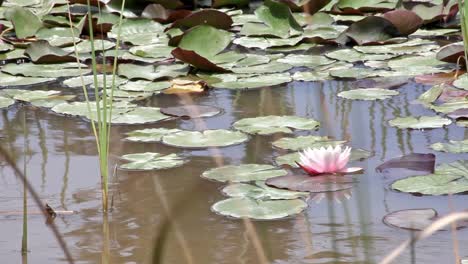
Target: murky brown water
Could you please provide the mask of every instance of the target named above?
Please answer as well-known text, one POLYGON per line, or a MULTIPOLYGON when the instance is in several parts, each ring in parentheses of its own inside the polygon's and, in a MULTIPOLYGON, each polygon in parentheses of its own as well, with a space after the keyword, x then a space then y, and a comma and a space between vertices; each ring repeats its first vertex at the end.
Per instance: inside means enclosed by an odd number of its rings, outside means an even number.
MULTIPOLYGON (((272 263, 377 263, 383 256, 409 237, 409 232, 384 226, 381 219, 387 212, 403 209, 432 207, 442 214, 450 212, 450 201, 456 210, 466 209, 466 196, 417 197, 389 190, 388 185, 394 180, 394 176, 378 174, 373 169, 385 160, 413 152, 429 153, 428 144, 451 139, 460 140, 465 137, 464 129, 452 125, 447 128, 422 131, 398 130, 387 125, 386 121, 394 117, 421 114, 432 114, 421 106, 410 103, 427 88, 417 84, 408 84, 398 90, 402 93, 389 100, 374 102, 352 101, 338 98, 336 94, 349 86, 344 82, 326 82, 322 83, 292 83, 285 87, 237 92, 222 90, 211 91, 208 96, 195 96, 191 98, 195 103, 218 106, 225 110, 224 114, 202 120, 207 128, 228 128, 235 121, 241 118, 265 115, 295 115, 314 118, 323 122, 320 130, 311 133, 350 140, 352 146, 372 151, 375 155, 371 158, 355 164, 365 168, 365 172, 351 191, 351 198, 336 202, 333 197, 316 197, 309 201, 310 207, 299 216, 277 221, 260 221, 246 222, 217 215, 210 211, 210 205, 223 198, 219 190, 223 185, 200 178, 202 172, 217 165, 210 150, 191 151, 168 147, 161 144, 123 142, 123 133, 143 126, 114 126, 111 151, 114 164, 122 154, 146 151, 183 153, 192 160, 180 168, 163 171, 147 172, 133 172, 119 171, 112 180, 111 190, 114 210, 105 222, 101 213, 100 182, 94 142, 88 123, 77 118, 58 116, 47 111, 26 106, 17 106, 1 112, 2 145, 13 152, 19 167, 27 167, 26 174, 43 200, 56 209, 77 210, 77 214, 58 217, 55 221, 78 263, 202 263, 261 263, 262 255, 272 263)), ((22 231, 22 183, 5 164, 1 167, 0 190, 0 211, 20 212, 0 215, 0 247, 1 263, 64 263, 62 251, 40 215, 30 215, 28 221, 28 238, 30 253, 23 259, 20 252, 22 231)), ((260 136, 253 137, 247 143, 220 149, 217 153, 224 164, 270 163, 279 152, 271 148, 271 142, 280 135, 270 137, 260 136)), ((408 251, 400 259, 400 263, 410 263, 413 257, 417 263, 453 263, 453 245, 450 231, 441 231, 430 238, 417 244, 414 257, 408 251)), ((175 120, 152 126, 193 130, 200 127, 194 120, 175 120)), ((183 103, 177 96, 156 96, 149 104, 157 106, 171 106, 183 103)), ((461 256, 468 252, 467 230, 459 230, 458 234, 461 256)), ((467 158, 467 155, 437 153, 437 163, 467 158)), ((35 209, 33 201, 29 199, 30 211, 35 209)))

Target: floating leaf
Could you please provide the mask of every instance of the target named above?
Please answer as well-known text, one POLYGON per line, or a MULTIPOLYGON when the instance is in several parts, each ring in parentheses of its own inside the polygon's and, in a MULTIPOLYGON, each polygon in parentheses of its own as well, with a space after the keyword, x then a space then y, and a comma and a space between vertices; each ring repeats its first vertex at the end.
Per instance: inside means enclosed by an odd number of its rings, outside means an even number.
POLYGON ((427 195, 438 195, 453 194, 468 191, 468 180, 465 175, 468 175, 467 165, 467 161, 458 161, 441 165, 436 168, 434 174, 432 174, 421 176, 415 176, 395 181, 391 186, 394 189, 402 192, 413 193, 417 193, 427 195))
POLYGON ((269 200, 285 200, 301 198, 307 198, 311 195, 307 192, 297 192, 286 190, 279 189, 270 187, 265 184, 264 181, 256 181, 254 185, 242 183, 233 183, 226 186, 222 189, 222 193, 228 196, 233 197, 246 197, 254 199, 269 200))
POLYGON ((465 63, 464 58, 463 58, 465 54, 463 53, 465 52, 463 42, 455 42, 457 43, 452 43, 444 46, 438 51, 435 58, 441 61, 453 63, 459 63, 463 64, 465 63))
POLYGON ((182 130, 177 129, 155 128, 148 128, 146 129, 136 130, 126 133, 127 137, 125 139, 130 141, 139 142, 157 142, 161 141, 161 140, 164 135, 173 134, 171 133, 181 132, 182 130))
POLYGON ((430 153, 429 154, 415 153, 410 154, 406 155, 396 158, 391 159, 376 167, 376 172, 381 172, 386 171, 390 169, 398 169, 402 168, 414 171, 422 171, 430 173, 434 172, 435 159, 435 155, 430 153))
POLYGON ((149 152, 143 153, 137 153, 124 155, 120 158, 130 162, 120 165, 120 169, 133 170, 153 170, 168 169, 181 166, 188 161, 175 154, 164 155, 159 153, 149 152))
POLYGON ((260 116, 262 117, 246 118, 239 120, 233 124, 234 128, 249 134, 268 135, 281 132, 284 133, 292 133, 293 129, 300 130, 313 130, 317 129, 320 123, 313 119, 304 118, 295 116, 260 116))
POLYGON ((397 127, 401 129, 419 129, 436 128, 440 128, 446 125, 449 125, 453 122, 449 119, 438 116, 426 116, 414 117, 400 117, 390 120, 389 123, 392 126, 397 127))
POLYGON ((266 182, 267 185, 282 189, 286 189, 294 191, 307 192, 317 193, 324 192, 333 192, 352 188, 353 178, 349 176, 336 176, 332 175, 314 176, 314 177, 306 175, 288 175, 284 176, 281 176, 269 179, 266 182))
POLYGON ((468 74, 465 73, 457 78, 453 83, 454 86, 461 89, 468 90, 468 74))
POLYGON ((446 114, 456 111, 456 110, 468 108, 468 100, 464 99, 459 99, 461 100, 456 100, 445 103, 438 105, 430 105, 429 108, 438 112, 440 112, 446 114))
POLYGON ((203 81, 199 80, 179 79, 174 79, 172 80, 171 81, 171 86, 167 89, 162 92, 165 94, 174 94, 193 93, 200 93, 204 92, 207 88, 207 84, 203 81))
POLYGON ((442 85, 437 85, 435 86, 434 86, 422 94, 418 97, 418 101, 424 104, 429 104, 434 102, 439 97, 442 92, 444 88, 444 86, 442 85))
POLYGON ((287 171, 275 167, 271 165, 257 164, 244 164, 240 165, 229 165, 208 170, 204 172, 201 176, 205 178, 222 182, 244 182, 264 180, 274 177, 282 176, 287 174, 287 171))
POLYGON ((130 81, 124 84, 119 86, 120 91, 121 90, 127 91, 142 92, 152 92, 154 93, 159 92, 170 87, 171 83, 167 81, 153 82, 151 81, 139 80, 137 81, 130 81))
POLYGON ((94 39, 94 44, 89 40, 83 40, 74 46, 64 48, 63 50, 68 51, 66 52, 74 53, 76 47, 76 52, 80 54, 85 53, 91 53, 92 51, 92 46, 90 45, 94 45, 94 49, 95 51, 99 51, 108 50, 114 47, 115 47, 115 43, 114 43, 110 41, 106 40, 94 39))
POLYGON ((137 56, 143 57, 146 58, 164 59, 172 57, 171 56, 171 52, 174 48, 168 46, 164 44, 151 44, 149 45, 135 46, 129 49, 129 52, 137 56))
POLYGON ((293 16, 291 11, 288 6, 282 3, 274 1, 268 0, 258 7, 255 11, 256 16, 271 29, 270 35, 271 34, 281 38, 287 38, 291 36, 297 35, 303 31, 302 29, 293 16))
POLYGON ((406 36, 411 34, 415 32, 423 23, 423 19, 413 12, 408 10, 402 9, 398 9, 384 13, 382 17, 389 21, 396 27, 400 34, 406 36))
POLYGON ((432 144, 430 147, 435 150, 438 151, 454 153, 467 153, 468 151, 468 140, 454 141, 456 140, 449 140, 449 142, 447 143, 440 143, 440 142, 432 144))
POLYGON ((403 210, 392 212, 384 216, 383 221, 386 225, 403 229, 420 231, 431 225, 437 217, 437 212, 433 209, 410 209, 406 210, 403 210))
POLYGON ((143 79, 152 81, 165 78, 173 78, 181 76, 185 76, 188 72, 189 68, 187 65, 183 64, 160 65, 156 66, 150 65, 145 66, 132 64, 119 64, 118 74, 125 77, 129 79, 143 79))
POLYGON ((216 107, 204 105, 185 105, 181 106, 169 107, 161 108, 161 112, 164 114, 171 116, 186 118, 192 118, 211 117, 219 114, 223 111, 221 109, 216 107))
POLYGON ((233 131, 221 129, 216 130, 194 131, 183 131, 169 135, 163 136, 162 141, 165 144, 171 146, 185 148, 199 148, 220 147, 224 147, 239 144, 244 142, 248 140, 248 136, 243 133, 237 131, 233 131))
POLYGON ((358 46, 352 47, 360 52, 364 53, 379 54, 390 54, 399 55, 419 53, 424 49, 425 52, 440 48, 433 41, 420 39, 413 39, 406 42, 395 44, 378 45, 364 46, 358 46))
POLYGON ((13 99, 2 96, 0 96, 0 108, 6 108, 14 104, 15 103, 15 99, 14 101, 13 99))
POLYGON ((307 203, 300 199, 288 200, 253 200, 253 199, 238 197, 240 198, 231 198, 217 202, 212 206, 212 210, 222 215, 238 218, 251 218, 261 220, 269 220, 282 218, 302 212, 307 207, 307 203))
POLYGON ((282 138, 273 142, 272 145, 277 148, 296 151, 307 148, 318 148, 326 146, 333 146, 340 145, 346 143, 346 141, 335 141, 326 136, 316 136, 310 135, 308 136, 288 137, 282 138))
POLYGON ((339 50, 333 51, 325 54, 325 56, 334 59, 342 61, 350 62, 367 61, 371 61, 388 60, 398 55, 388 54, 370 54, 362 53, 354 49, 341 49, 339 50))
POLYGON ((361 89, 356 89, 347 91, 343 91, 337 94, 339 95, 337 96, 348 99, 361 100, 384 100, 390 98, 395 95, 397 95, 400 93, 398 91, 379 88, 365 88, 361 89))
MULTIPOLYGON (((73 88, 85 86, 90 85, 94 88, 94 76, 92 75, 87 75, 83 76, 75 77, 68 79, 64 80, 63 83, 65 86, 73 88)), ((117 86, 122 85, 128 81, 127 79, 119 77, 120 76, 114 76, 107 74, 108 75, 100 74, 96 75, 98 88, 104 88, 104 78, 106 83, 107 88, 111 87, 113 79, 114 79, 115 86, 117 86)))
POLYGON ((230 29, 233 22, 230 16, 223 12, 213 9, 204 9, 193 13, 183 18, 178 20, 173 23, 172 27, 181 28, 191 28, 200 25, 208 25, 217 28, 226 30, 230 29))
POLYGON ((4 17, 11 21, 14 26, 15 31, 17 38, 23 39, 29 37, 34 36, 38 30, 42 27, 42 22, 34 13, 27 9, 19 6, 15 6, 9 8, 4 11, 4 17))
POLYGON ((22 86, 28 86, 32 85, 45 83, 50 82, 55 80, 55 78, 37 78, 31 77, 15 76, 3 73, 0 72, 0 87, 22 86))
POLYGON ((75 57, 70 56, 70 52, 65 51, 60 48, 52 46, 45 40, 41 40, 31 43, 25 51, 25 54, 28 55, 32 62, 39 63, 48 63, 67 62, 71 62, 76 61, 75 57))
POLYGON ((117 39, 118 35, 122 41, 131 43, 135 45, 144 45, 156 43, 167 43, 167 38, 164 32, 165 27, 160 24, 149 19, 126 19, 122 21, 120 32, 119 29, 119 24, 115 24, 112 28, 111 32, 108 33, 108 37, 117 39))
POLYGON ((48 64, 40 64, 24 63, 22 64, 7 64, 1 68, 1 71, 14 75, 19 75, 31 77, 40 77, 51 78, 66 77, 77 76, 81 74, 87 74, 92 71, 83 64, 80 71, 77 63, 48 64))
POLYGON ((283 84, 292 81, 292 79, 289 73, 281 73, 277 74, 268 74, 257 76, 252 77, 240 78, 235 77, 233 80, 214 83, 211 85, 215 88, 238 89, 251 89, 264 87, 268 87, 283 84))
POLYGON ((277 61, 283 63, 285 63, 291 65, 295 67, 306 67, 313 68, 318 66, 327 65, 332 63, 336 61, 327 58, 323 56, 313 55, 302 55, 290 54, 283 58, 278 59, 277 61))
POLYGON ((294 46, 300 42, 305 37, 301 36, 297 36, 299 37, 294 37, 286 39, 273 38, 251 37, 243 37, 237 38, 233 40, 233 43, 249 48, 256 48, 265 49, 273 47, 279 47, 294 46))
POLYGON ((369 16, 359 21, 355 22, 345 31, 338 37, 337 42, 345 45, 350 39, 357 44, 360 45, 385 41, 394 37, 400 36, 398 29, 388 20, 382 17, 373 16, 369 16))

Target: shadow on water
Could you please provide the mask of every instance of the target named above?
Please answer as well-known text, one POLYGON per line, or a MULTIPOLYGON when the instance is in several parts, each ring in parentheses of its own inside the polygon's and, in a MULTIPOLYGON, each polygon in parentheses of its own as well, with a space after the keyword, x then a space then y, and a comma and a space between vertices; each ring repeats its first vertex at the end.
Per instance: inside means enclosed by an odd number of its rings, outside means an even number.
MULTIPOLYGON (((156 95, 145 104, 156 106, 171 106, 192 103, 216 106, 225 109, 222 115, 201 120, 175 120, 148 126, 114 126, 111 138, 112 146, 111 150, 112 164, 118 164, 120 155, 141 152, 180 153, 191 161, 180 168, 153 172, 135 172, 119 171, 109 187, 113 197, 113 212, 106 218, 102 217, 95 143, 88 123, 78 118, 59 116, 48 111, 27 106, 18 106, 2 111, 1 125, 2 147, 7 150, 15 164, 27 160, 28 179, 38 194, 41 202, 48 202, 53 208, 78 211, 75 215, 60 216, 54 221, 70 247, 73 257, 83 262, 133 263, 261 263, 263 257, 270 263, 376 263, 387 253, 409 237, 410 233, 385 226, 380 219, 389 212, 402 209, 431 207, 443 214, 450 213, 448 197, 416 197, 390 190, 388 186, 395 179, 390 175, 379 174, 373 170, 384 161, 394 157, 413 152, 432 152, 427 145, 449 139, 462 140, 466 135, 465 129, 452 125, 447 128, 421 131, 401 130, 388 126, 387 121, 398 116, 432 114, 427 109, 411 103, 427 86, 411 83, 399 88, 400 95, 384 101, 369 102, 345 100, 335 96, 338 92, 349 89, 351 83, 330 81, 321 83, 295 82, 285 86, 246 91, 211 90, 209 96, 194 96, 185 98, 169 95, 156 95), (242 118, 264 115, 295 115, 320 120, 322 125, 318 131, 294 133, 298 135, 313 134, 348 140, 353 147, 362 148, 374 153, 374 157, 354 163, 366 169, 350 192, 314 196, 310 201, 308 209, 299 215, 276 221, 244 221, 223 217, 212 212, 210 206, 224 197, 219 191, 224 185, 198 177, 206 170, 224 164, 263 163, 270 164, 283 151, 272 148, 271 142, 286 135, 254 136, 246 143, 215 150, 183 150, 157 143, 134 143, 123 140, 124 133, 136 129, 151 127, 179 128, 192 130, 229 128, 233 122, 242 118), (25 145, 26 141, 30 149, 24 154, 25 145)), ((0 170, 0 218, 3 237, 0 241, 0 253, 5 263, 19 263, 22 228, 17 212, 28 212, 28 262, 33 263, 47 263, 66 262, 52 235, 45 226, 42 218, 31 213, 37 209, 30 195, 23 197, 23 183, 12 176, 14 172, 3 160, 0 170)), ((449 232, 442 231, 414 246, 413 250, 408 250, 397 260, 403 263, 448 263, 454 259, 449 232)), ((442 163, 468 157, 437 152, 437 162, 442 163)), ((456 195, 451 198, 454 211, 465 208, 464 196, 456 195)), ((460 253, 467 250, 466 230, 458 230, 460 253)))

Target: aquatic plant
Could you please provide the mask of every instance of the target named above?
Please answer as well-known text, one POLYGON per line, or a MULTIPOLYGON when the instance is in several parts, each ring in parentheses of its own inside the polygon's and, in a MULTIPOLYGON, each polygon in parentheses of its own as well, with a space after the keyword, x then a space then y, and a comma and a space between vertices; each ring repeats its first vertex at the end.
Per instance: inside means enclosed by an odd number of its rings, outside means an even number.
POLYGON ((458 5, 460 18, 460 22, 462 31, 463 43, 464 47, 464 51, 465 65, 468 65, 467 51, 468 47, 468 32, 467 30, 468 22, 465 15, 468 8, 465 4, 465 2, 461 0, 458 0, 458 5))
POLYGON ((316 175, 330 173, 351 173, 359 171, 363 169, 358 167, 345 168, 350 158, 351 151, 351 147, 346 147, 342 149, 341 145, 333 147, 332 146, 316 148, 308 148, 300 152, 300 162, 296 162, 304 171, 313 176, 316 175))

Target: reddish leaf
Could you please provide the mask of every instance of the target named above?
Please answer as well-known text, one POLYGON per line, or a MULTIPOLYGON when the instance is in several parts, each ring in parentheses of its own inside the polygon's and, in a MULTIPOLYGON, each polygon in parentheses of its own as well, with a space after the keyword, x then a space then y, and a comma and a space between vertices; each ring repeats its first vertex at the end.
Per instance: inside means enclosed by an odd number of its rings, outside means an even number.
POLYGON ((233 22, 230 16, 223 12, 212 9, 205 9, 191 14, 188 16, 178 20, 173 23, 172 27, 183 28, 190 28, 199 25, 203 25, 203 24, 212 26, 221 29, 229 30, 233 22))
POLYGON ((287 175, 283 176, 271 178, 266 181, 267 185, 282 189, 287 189, 295 191, 304 191, 316 193, 319 192, 326 192, 342 190, 349 189, 355 181, 352 176, 345 176, 327 175, 319 176, 297 175, 287 175))
POLYGON ((458 43, 454 43, 443 46, 437 53, 436 56, 437 59, 445 62, 454 63, 465 64, 464 55, 464 46, 462 42, 456 42, 458 43))
POLYGON ((158 22, 163 23, 173 22, 180 19, 184 18, 188 16, 193 12, 188 10, 183 9, 177 10, 172 10, 164 8, 162 5, 158 4, 149 4, 151 5, 146 6, 142 13, 142 17, 152 19, 158 22))
POLYGON ((377 167, 376 170, 378 172, 386 172, 391 169, 406 169, 414 171, 420 171, 430 173, 434 172, 435 160, 435 155, 431 153, 427 154, 415 153, 410 154, 395 158, 387 161, 377 167))
POLYGON ((212 72, 231 72, 231 71, 220 67, 193 51, 181 49, 182 48, 175 48, 171 53, 174 57, 180 60, 190 64, 199 69, 212 72))
POLYGON ((455 77, 462 74, 466 71, 451 71, 453 72, 445 73, 437 73, 425 75, 416 76, 415 78, 415 82, 425 84, 429 84, 433 85, 445 83, 448 84, 452 82, 457 78, 455 77))
POLYGON ((414 12, 402 9, 394 10, 393 11, 387 12, 382 16, 392 23, 398 30, 402 36, 406 36, 411 34, 420 28, 423 23, 423 19, 414 12))

